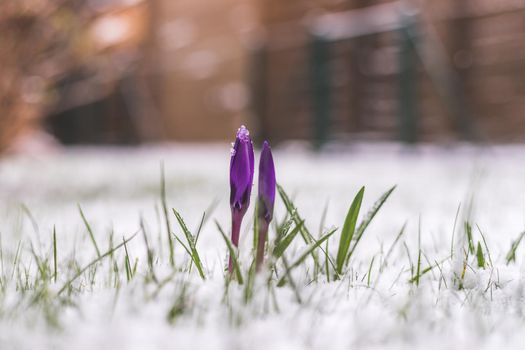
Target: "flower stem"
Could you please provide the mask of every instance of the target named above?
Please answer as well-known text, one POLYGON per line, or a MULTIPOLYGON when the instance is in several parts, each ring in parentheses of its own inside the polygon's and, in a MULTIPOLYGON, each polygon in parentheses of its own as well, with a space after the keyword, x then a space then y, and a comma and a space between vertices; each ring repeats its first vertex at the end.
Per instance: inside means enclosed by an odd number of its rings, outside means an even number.
POLYGON ((259 228, 258 239, 256 259, 256 271, 260 271, 261 268, 264 261, 264 254, 266 239, 268 231, 268 223, 264 218, 260 218, 258 222, 259 222, 259 228))
MULTIPOLYGON (((244 213, 242 213, 236 210, 232 210, 232 232, 231 239, 233 244, 237 249, 238 247, 240 234, 240 230, 243 216, 244 213)), ((233 263, 231 255, 229 258, 228 270, 231 274, 233 271, 233 263)))

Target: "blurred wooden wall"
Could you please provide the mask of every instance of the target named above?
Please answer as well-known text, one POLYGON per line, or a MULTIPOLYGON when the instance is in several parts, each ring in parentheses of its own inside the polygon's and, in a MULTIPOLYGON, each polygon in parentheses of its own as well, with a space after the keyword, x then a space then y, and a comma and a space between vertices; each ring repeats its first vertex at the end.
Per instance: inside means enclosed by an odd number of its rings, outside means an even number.
MULTIPOLYGON (((524 81, 521 77, 525 69, 525 2, 514 0, 429 0, 404 3, 421 5, 417 28, 422 41, 435 41, 418 48, 403 45, 403 34, 398 30, 380 32, 325 44, 328 52, 330 94, 324 97, 329 105, 327 137, 338 140, 366 139, 371 140, 445 141, 457 139, 507 141, 525 140, 525 119, 520 116, 525 112, 524 81), (440 56, 445 67, 434 67, 436 59, 424 62, 424 54, 440 56), (433 45, 440 51, 432 54, 417 52, 433 45), (408 68, 402 67, 404 59, 408 60, 408 68)), ((231 0, 210 1, 198 0, 156 0, 160 9, 156 23, 160 73, 158 78, 164 129, 167 138, 178 140, 213 140, 229 138, 239 124, 248 122, 259 137, 277 140, 322 138, 318 129, 322 128, 314 115, 324 106, 316 106, 316 92, 323 89, 323 82, 316 87, 312 77, 312 40, 310 23, 319 16, 398 3, 391 0, 253 0, 249 1, 231 0)))
MULTIPOLYGON (((320 98, 329 100, 329 137, 333 139, 396 140, 406 136, 402 129, 415 133, 411 141, 483 140, 504 142, 525 141, 525 81, 522 76, 525 70, 525 2, 513 0, 431 0, 414 4, 424 4, 419 9, 416 38, 421 44, 417 47, 403 44, 403 33, 399 30, 385 31, 324 44, 328 62, 330 94, 320 98), (413 121, 403 119, 408 112, 413 121), (408 60, 408 66, 403 67, 403 60, 408 60)), ((382 4, 394 4, 398 1, 351 0, 347 1, 261 1, 259 7, 263 25, 267 34, 267 49, 264 53, 266 80, 262 88, 266 107, 260 109, 259 115, 263 121, 264 133, 282 141, 288 138, 309 139, 316 137, 316 94, 319 89, 312 80, 312 38, 308 24, 312 19, 324 14, 372 8, 382 4)))
POLYGON ((240 124, 250 122, 249 108, 250 92, 246 78, 250 41, 256 28, 257 20, 252 1, 232 0, 209 1, 205 0, 157 0, 156 26, 159 70, 156 79, 160 93, 160 106, 163 119, 165 136, 169 139, 184 141, 206 141, 230 139, 240 124))
MULTIPOLYGON (((257 137, 280 141, 291 139, 380 140, 437 141, 472 139, 495 141, 525 141, 525 78, 525 3, 520 0, 430 0, 412 2, 421 6, 414 33, 395 29, 331 42, 314 40, 312 26, 316 19, 327 14, 349 13, 399 3, 391 0, 149 0, 137 2, 130 11, 110 10, 100 11, 100 17, 129 13, 134 24, 130 41, 140 44, 103 46, 79 44, 65 35, 51 37, 65 38, 64 51, 67 59, 52 60, 53 65, 64 69, 50 78, 35 69, 43 66, 33 62, 39 55, 21 55, 23 62, 8 55, 10 43, 19 43, 18 48, 39 49, 28 38, 42 32, 38 26, 24 26, 32 32, 6 35, 0 48, 0 64, 12 68, 10 74, 5 68, 0 83, 0 150, 21 131, 38 123, 45 113, 60 113, 64 110, 83 105, 69 106, 77 100, 66 93, 63 98, 53 102, 47 97, 56 95, 31 90, 47 90, 57 79, 68 78, 66 73, 82 65, 92 67, 102 63, 103 67, 87 71, 86 76, 96 83, 104 82, 103 88, 95 84, 86 92, 74 95, 83 98, 120 91, 126 98, 121 107, 108 111, 123 121, 115 124, 102 112, 96 112, 98 120, 109 125, 111 132, 103 132, 113 142, 127 141, 130 133, 138 141, 172 140, 185 141, 209 141, 229 139, 240 124, 247 123, 257 137), (21 68, 27 76, 41 79, 19 79, 9 75, 21 68), (421 46, 415 46, 405 39, 413 34, 421 46), (34 102, 36 95, 46 96, 46 100, 34 102), (111 83, 98 77, 114 76, 111 83), (18 93, 24 87, 29 93, 18 93), (129 68, 121 69, 126 61, 129 68)), ((76 137, 66 123, 58 123, 74 144, 76 137)), ((93 25, 98 22, 93 13, 81 17, 93 25)), ((38 23, 49 24, 34 11, 38 23)), ((66 29, 61 32, 81 33, 80 29, 66 29)), ((102 139, 96 135, 89 142, 98 142, 102 139)), ((79 22, 76 27, 89 27, 79 22)), ((93 133, 101 130, 96 124, 93 133)), ((0 20, 6 16, 3 10, 0 20)))

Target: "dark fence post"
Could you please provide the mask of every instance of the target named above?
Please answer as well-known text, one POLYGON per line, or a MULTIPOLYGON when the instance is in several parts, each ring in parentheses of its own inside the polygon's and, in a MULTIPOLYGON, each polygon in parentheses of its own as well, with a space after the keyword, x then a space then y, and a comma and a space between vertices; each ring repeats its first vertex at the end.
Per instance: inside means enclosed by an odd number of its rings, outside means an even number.
POLYGON ((248 75, 250 90, 250 109, 257 121, 257 137, 261 140, 265 140, 269 139, 271 132, 269 123, 269 119, 267 111, 267 70, 268 64, 267 59, 268 51, 266 45, 261 43, 251 49, 250 54, 249 70, 248 75))
POLYGON ((311 49, 310 56, 311 56, 310 65, 311 90, 313 95, 313 142, 314 148, 319 149, 326 143, 329 138, 332 109, 331 102, 331 75, 329 42, 318 36, 312 35, 310 45, 311 49))
POLYGON ((402 15, 403 26, 400 30, 399 72, 399 129, 401 141, 410 144, 418 142, 418 105, 417 84, 418 80, 417 63, 417 54, 415 46, 417 43, 417 24, 413 16, 407 15, 402 15))

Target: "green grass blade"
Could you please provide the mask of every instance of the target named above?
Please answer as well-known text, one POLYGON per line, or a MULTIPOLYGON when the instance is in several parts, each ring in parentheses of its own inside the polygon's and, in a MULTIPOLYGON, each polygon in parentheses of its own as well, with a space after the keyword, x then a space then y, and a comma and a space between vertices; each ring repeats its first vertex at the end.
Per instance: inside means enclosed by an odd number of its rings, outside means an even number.
POLYGON ((125 264, 125 268, 127 280, 129 282, 133 277, 132 270, 131 266, 130 259, 127 247, 124 236, 123 238, 123 243, 125 251, 125 261, 124 259, 125 264))
POLYGON ((247 280, 245 284, 244 291, 244 304, 248 304, 252 298, 254 293, 255 280, 256 272, 256 263, 255 256, 254 258, 247 273, 247 280))
POLYGON ((418 255, 416 271, 415 282, 416 286, 419 286, 420 279, 421 273, 421 255, 422 253, 420 248, 418 251, 418 255))
POLYGON ((361 206, 364 194, 365 189, 363 186, 358 192, 354 198, 346 216, 340 238, 337 256, 336 259, 336 271, 339 275, 343 273, 342 272, 347 255, 355 232, 356 224, 358 216, 361 206))
MULTIPOLYGON (((297 226, 302 221, 304 221, 299 214, 294 204, 281 186, 278 184, 276 185, 279 195, 283 202, 288 213, 297 226)), ((309 231, 304 224, 301 227, 300 232, 306 244, 310 244, 315 241, 314 237, 309 231)), ((311 254, 315 264, 316 268, 319 266, 319 259, 314 249, 311 254)))
POLYGON ((165 171, 164 167, 164 163, 162 161, 161 166, 160 192, 162 209, 165 221, 168 239, 169 249, 169 261, 171 266, 175 268, 174 247, 173 240, 171 236, 171 226, 168 213, 168 207, 166 197, 165 171))
POLYGON ((32 226, 37 238, 39 246, 40 249, 42 245, 40 239, 40 232, 38 224, 35 217, 34 216, 30 210, 26 205, 22 203, 21 208, 24 213, 28 218, 32 226))
POLYGON ((53 230, 53 260, 54 274, 53 272, 54 281, 56 284, 57 278, 57 245, 56 232, 56 228, 54 225, 53 230))
POLYGON ((220 202, 216 197, 204 212, 195 235, 195 245, 197 245, 199 238, 203 228, 206 224, 208 220, 211 216, 217 207, 220 202))
POLYGON ((298 266, 303 263, 306 258, 314 251, 325 241, 336 232, 337 229, 332 229, 318 240, 312 243, 300 256, 296 261, 289 266, 290 270, 298 266))
POLYGON ((367 275, 367 286, 370 287, 371 278, 371 274, 375 259, 375 256, 374 256, 371 261, 369 267, 367 275))
POLYGON ((460 212, 461 207, 461 203, 460 203, 457 208, 452 231, 451 240, 450 251, 450 255, 453 259, 454 255, 454 244, 456 228, 457 223, 460 212))
POLYGON ((387 252, 379 269, 381 273, 387 265, 390 257, 395 247, 406 230, 407 222, 405 222, 394 240, 387 252))
POLYGON ((361 222, 354 235, 354 243, 351 248, 346 258, 345 265, 348 265, 349 261, 355 250, 359 242, 363 236, 368 226, 373 219, 389 197, 397 186, 393 186, 378 199, 361 222))
POLYGON ((150 245, 148 237, 146 230, 146 226, 143 218, 141 215, 140 220, 140 228, 144 242, 144 243, 146 250, 146 255, 148 266, 148 272, 154 282, 158 284, 158 280, 155 273, 154 264, 154 252, 150 245))
POLYGON ((478 267, 481 268, 485 268, 485 260, 482 247, 481 244, 481 242, 478 242, 476 254, 478 267))
POLYGON ((330 275, 329 268, 330 264, 329 247, 329 240, 326 240, 325 249, 325 272, 327 280, 327 282, 330 282, 330 275))
POLYGON ((487 253, 488 261, 488 262, 492 268, 493 266, 493 264, 489 247, 488 246, 487 242, 483 233, 478 225, 476 225, 477 228, 482 238, 486 253, 487 253))
POLYGON ((22 242, 23 241, 19 240, 17 246, 13 260, 12 266, 12 270, 10 275, 11 277, 9 278, 13 279, 17 270, 17 269, 19 266, 21 256, 22 242))
POLYGON ((300 231, 304 223, 303 219, 298 225, 296 225, 292 231, 284 237, 281 241, 277 243, 273 251, 273 255, 277 258, 281 257, 286 250, 300 231))
MULTIPOLYGON (((288 280, 291 287, 294 292, 298 304, 302 304, 303 303, 301 295, 298 287, 294 280, 293 276, 291 274, 291 270, 287 260, 285 256, 283 256, 282 259, 283 263, 285 267, 285 276, 288 280)), ((279 287, 283 286, 285 282, 285 278, 284 277, 279 280, 279 281, 277 285, 279 287)))
POLYGON ((202 216, 196 231, 195 238, 195 244, 197 244, 201 232, 205 222, 207 218, 207 216, 206 211, 204 211, 202 216))
POLYGON ((81 217, 88 232, 89 236, 96 251, 98 257, 100 258, 101 256, 100 250, 95 239, 93 232, 82 210, 80 205, 78 205, 78 209, 80 213, 81 217))
POLYGON ((467 220, 465 223, 465 231, 467 238, 469 253, 472 255, 476 254, 475 253, 475 245, 473 239, 472 231, 472 227, 470 223, 467 220))
POLYGON ((112 248, 86 265, 85 267, 81 269, 61 287, 57 293, 58 296, 65 291, 70 285, 86 271, 100 261, 106 257, 112 255, 116 251, 129 242, 134 238, 135 238, 138 233, 138 230, 137 232, 127 239, 126 239, 121 243, 113 248, 112 248))
POLYGON ((274 245, 277 246, 282 239, 287 235, 291 227, 294 223, 294 222, 293 218, 289 218, 291 219, 286 220, 281 224, 278 226, 276 232, 277 232, 277 236, 275 240, 274 245))
POLYGON ((439 267, 439 265, 449 260, 449 257, 447 257, 439 262, 435 262, 435 264, 427 266, 427 267, 421 270, 416 274, 412 276, 412 277, 409 281, 409 283, 416 283, 418 284, 422 276, 431 271, 436 267, 440 268, 439 267))
POLYGON ((38 256, 36 252, 32 243, 33 242, 30 242, 31 252, 36 263, 42 280, 45 281, 47 280, 47 271, 46 264, 43 262, 41 260, 38 256))
POLYGON ((222 229, 220 225, 216 220, 215 222, 217 227, 226 244, 231 258, 232 258, 233 266, 236 276, 238 283, 242 285, 243 283, 242 273, 240 267, 236 253, 236 251, 233 245, 222 229))
POLYGON ((408 246, 404 240, 403 242, 403 246, 404 246, 408 261, 409 262, 410 270, 412 278, 415 276, 414 273, 414 266, 411 255, 410 250, 408 246))
POLYGON ((319 225, 319 230, 318 235, 321 236, 324 230, 325 223, 328 211, 329 203, 329 201, 327 200, 323 209, 319 225))
POLYGON ((181 215, 174 209, 172 209, 181 228, 186 238, 191 253, 190 255, 199 273, 200 276, 204 281, 205 277, 204 271, 201 260, 195 245, 195 240, 192 234, 187 227, 181 215))
POLYGON ((421 265, 421 257, 422 253, 421 246, 421 216, 419 217, 418 228, 418 258, 417 262, 416 279, 415 284, 416 282, 416 286, 419 286, 420 279, 421 265))
POLYGON ((318 248, 330 237, 338 230, 336 229, 332 229, 318 240, 314 242, 310 245, 305 250, 294 263, 290 264, 286 262, 285 256, 282 257, 285 264, 285 275, 278 281, 277 286, 284 286, 285 278, 288 277, 290 278, 291 274, 290 274, 292 270, 302 264, 307 257, 314 251, 318 248))
POLYGON ((175 238, 178 242, 180 244, 190 257, 191 259, 192 254, 191 250, 186 245, 177 235, 173 234, 175 238))
POLYGON ((525 232, 522 232, 516 240, 515 240, 511 243, 511 247, 509 251, 506 256, 506 263, 508 266, 511 262, 515 262, 516 256, 516 251, 520 243, 525 235, 525 232))

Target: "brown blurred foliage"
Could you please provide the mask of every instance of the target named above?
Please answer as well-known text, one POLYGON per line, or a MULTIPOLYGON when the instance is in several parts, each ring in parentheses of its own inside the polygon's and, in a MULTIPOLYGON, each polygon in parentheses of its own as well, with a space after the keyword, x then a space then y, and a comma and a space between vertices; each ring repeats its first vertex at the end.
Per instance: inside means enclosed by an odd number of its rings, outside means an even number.
POLYGON ((2 71, 0 78, 0 110, 2 114, 0 121, 0 150, 6 148, 8 144, 22 132, 33 126, 41 116, 42 110, 49 101, 49 83, 67 72, 78 60, 74 46, 76 34, 80 32, 82 13, 81 8, 72 1, 32 0, 12 0, 5 2, 0 2, 0 30, 2 37, 0 44, 0 64, 2 71))
MULTIPOLYGON (((127 11, 125 15, 132 18, 130 25, 120 20, 122 9, 118 1, 50 0, 2 0, 0 4, 0 62, 0 151, 5 150, 12 141, 22 133, 38 125, 43 117, 51 110, 56 109, 60 97, 55 85, 74 71, 82 70, 90 77, 104 77, 105 86, 109 82, 117 80, 121 72, 132 59, 128 48, 124 60, 121 56, 116 62, 111 56, 114 46, 129 46, 129 41, 139 41, 145 29, 142 1, 136 1, 132 12, 127 11), (110 26, 116 21, 126 35, 119 37, 110 36, 114 31, 110 26), (116 63, 120 69, 115 69, 116 63)), ((89 94, 98 93, 88 90, 100 89, 99 85, 92 85, 79 90, 76 96, 89 99, 89 94)))

